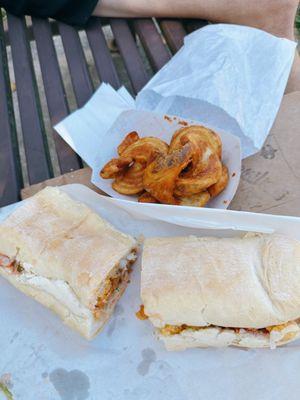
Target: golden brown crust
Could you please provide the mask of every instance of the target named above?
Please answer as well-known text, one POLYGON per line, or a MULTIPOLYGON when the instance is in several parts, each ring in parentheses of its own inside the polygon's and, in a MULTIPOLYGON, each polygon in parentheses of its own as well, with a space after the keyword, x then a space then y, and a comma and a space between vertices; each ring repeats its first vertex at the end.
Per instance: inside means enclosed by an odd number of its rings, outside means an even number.
POLYGON ((208 191, 204 191, 187 197, 181 197, 177 198, 180 205, 185 206, 199 207, 203 207, 207 204, 210 199, 210 195, 208 191))
POLYGON ((102 169, 100 174, 103 179, 115 179, 111 187, 117 192, 126 195, 140 195, 138 201, 142 202, 203 207, 207 204, 211 196, 215 196, 227 187, 229 178, 227 168, 222 165, 222 143, 218 134, 207 128, 197 125, 191 125, 180 129, 173 134, 170 146, 158 138, 150 137, 139 138, 137 132, 132 132, 127 135, 118 147, 119 158, 110 160, 102 169))
POLYGON ((141 193, 144 189, 143 184, 143 177, 145 169, 157 156, 166 155, 169 147, 165 142, 160 139, 152 137, 139 138, 138 134, 135 132, 130 132, 118 147, 119 158, 110 160, 102 169, 100 172, 100 176, 104 179, 115 179, 112 184, 112 188, 119 193, 126 195, 133 195, 141 193))
POLYGON ((203 126, 197 125, 192 125, 180 129, 176 131, 172 138, 170 145, 170 152, 178 149, 182 146, 183 142, 191 141, 196 144, 200 141, 208 143, 216 153, 221 160, 222 154, 222 143, 220 137, 213 131, 203 126))
POLYGON ((207 189, 211 197, 215 197, 217 196, 227 187, 229 179, 228 169, 223 163, 222 168, 222 173, 221 177, 215 184, 211 186, 207 189))
POLYGON ((139 140, 139 136, 137 132, 135 131, 133 131, 126 135, 122 142, 120 144, 117 149, 119 156, 121 156, 124 151, 132 144, 138 141, 139 140))
POLYGON ((143 192, 140 196, 139 195, 138 202, 145 203, 159 203, 159 201, 149 193, 148 192, 143 192))
POLYGON ((145 170, 143 179, 144 187, 151 195, 162 203, 167 204, 177 204, 178 202, 174 196, 174 192, 176 181, 181 171, 190 163, 192 155, 192 147, 189 143, 182 147, 182 148, 171 153, 166 156, 157 157, 145 170))

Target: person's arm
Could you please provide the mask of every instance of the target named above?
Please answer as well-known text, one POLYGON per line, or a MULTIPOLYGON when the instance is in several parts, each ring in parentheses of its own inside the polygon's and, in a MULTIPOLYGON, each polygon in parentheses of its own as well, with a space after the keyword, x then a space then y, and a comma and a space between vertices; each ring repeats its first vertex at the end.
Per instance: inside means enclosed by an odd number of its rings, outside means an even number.
POLYGON ((212 0, 208 1, 202 0, 99 0, 94 11, 94 15, 110 17, 160 17, 183 18, 199 18, 215 22, 228 23, 246 25, 264 30, 278 36, 294 39, 294 22, 299 0, 253 0, 249 1, 241 0, 212 0))

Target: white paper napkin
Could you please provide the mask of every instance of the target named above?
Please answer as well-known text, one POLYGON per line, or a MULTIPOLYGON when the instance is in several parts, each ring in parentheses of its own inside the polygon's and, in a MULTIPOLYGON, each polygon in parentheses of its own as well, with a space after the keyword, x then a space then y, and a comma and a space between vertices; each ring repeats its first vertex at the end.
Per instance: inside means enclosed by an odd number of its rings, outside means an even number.
POLYGON ((249 156, 260 150, 271 128, 279 108, 289 75, 295 54, 296 43, 287 39, 279 38, 260 30, 243 26, 224 24, 218 24, 207 26, 194 32, 186 37, 182 48, 149 82, 137 97, 137 108, 145 109, 178 115, 186 118, 199 119, 205 123, 228 131, 241 138, 243 157, 249 156))

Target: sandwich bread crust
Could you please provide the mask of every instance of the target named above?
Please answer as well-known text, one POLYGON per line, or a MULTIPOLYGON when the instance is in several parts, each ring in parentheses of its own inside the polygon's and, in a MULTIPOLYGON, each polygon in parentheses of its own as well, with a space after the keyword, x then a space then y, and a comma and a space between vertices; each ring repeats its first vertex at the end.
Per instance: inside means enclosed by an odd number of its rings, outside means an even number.
MULTIPOLYGON (((86 337, 90 338, 102 327, 113 309, 107 300, 106 307, 102 307, 101 312, 95 315, 95 308, 107 282, 114 275, 118 269, 125 270, 135 259, 136 242, 134 238, 119 231, 83 204, 75 201, 60 189, 51 187, 47 187, 36 195, 27 200, 6 219, 0 226, 0 273, 8 279, 12 284, 59 314, 69 325, 78 330, 86 337), (5 263, 20 263, 20 270, 9 268, 4 268, 5 263)), ((120 295, 114 295, 114 305, 129 281, 125 277, 118 282, 118 291, 120 295)))
MULTIPOLYGON (((234 345, 259 347, 270 346, 271 335, 261 335, 257 330, 298 320, 300 316, 300 242, 279 234, 266 235, 262 234, 249 234, 241 238, 209 238, 193 237, 154 238, 145 240, 142 262, 141 295, 146 314, 154 325, 160 329, 167 326, 207 327, 199 331, 186 330, 178 334, 165 336, 158 334, 169 347, 178 346, 188 347, 214 345, 234 345), (241 328, 242 333, 234 328, 241 328), (243 328, 249 329, 243 332, 243 328)), ((293 331, 297 334, 275 339, 280 344, 298 337, 298 323, 293 323, 293 331)))

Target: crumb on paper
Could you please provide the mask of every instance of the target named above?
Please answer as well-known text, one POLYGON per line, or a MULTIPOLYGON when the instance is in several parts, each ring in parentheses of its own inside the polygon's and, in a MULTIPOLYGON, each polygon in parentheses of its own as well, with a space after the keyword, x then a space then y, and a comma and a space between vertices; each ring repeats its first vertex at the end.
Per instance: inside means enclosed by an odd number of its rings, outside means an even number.
POLYGON ((226 200, 224 200, 223 203, 226 204, 229 202, 226 200))
POLYGON ((142 305, 144 304, 140 305, 140 309, 135 313, 136 317, 140 320, 147 320, 149 317, 145 314, 144 309, 144 305, 142 305))
POLYGON ((184 121, 185 120, 181 120, 177 122, 179 123, 177 124, 184 126, 188 126, 189 125, 188 122, 184 121))
POLYGON ((11 374, 9 373, 4 373, 0 378, 0 390, 5 396, 7 400, 13 400, 13 396, 9 388, 10 387, 12 386, 11 381, 11 374))
POLYGON ((236 173, 234 171, 232 174, 232 177, 235 177, 236 175, 236 173))
POLYGON ((5 384, 3 385, 11 386, 11 374, 9 373, 5 373, 0 376, 0 383, 5 384))
POLYGON ((174 115, 173 120, 176 121, 177 119, 176 115, 175 117, 174 115))
POLYGON ((164 119, 169 122, 172 122, 172 120, 169 116, 165 115, 164 114, 164 119))
POLYGON ((142 245, 145 240, 145 236, 142 234, 141 234, 137 237, 137 241, 139 246, 142 245))

